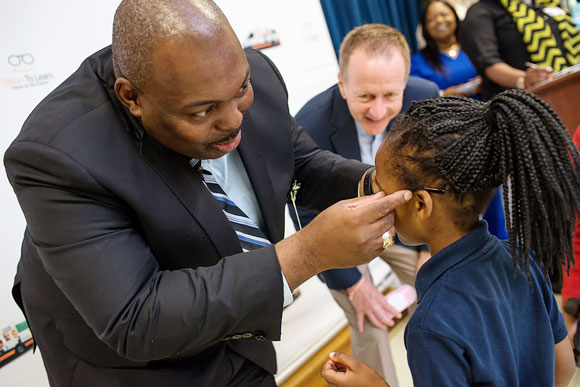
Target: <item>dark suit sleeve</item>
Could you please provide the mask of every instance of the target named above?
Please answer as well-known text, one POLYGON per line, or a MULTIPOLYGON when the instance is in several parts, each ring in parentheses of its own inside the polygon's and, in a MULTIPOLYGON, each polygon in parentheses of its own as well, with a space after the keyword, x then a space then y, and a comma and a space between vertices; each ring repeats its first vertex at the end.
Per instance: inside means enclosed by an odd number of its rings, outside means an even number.
MULTIPOLYGON (((282 281, 280 268, 273 246, 223 258, 215 266, 193 269, 161 270, 143 234, 134 212, 122 199, 105 187, 81 165, 68 155, 47 145, 30 142, 17 142, 10 147, 5 156, 5 165, 28 225, 27 234, 37 255, 35 265, 41 265, 99 339, 123 357, 136 361, 148 361, 175 357, 182 353, 195 354, 234 333, 261 332, 270 340, 279 340, 282 305, 282 281)), ((192 258, 197 251, 191 251, 192 258)))
POLYGON ((345 269, 334 269, 328 270, 319 274, 319 277, 325 282, 329 289, 338 290, 344 290, 352 286, 358 282, 362 276, 360 272, 357 268, 349 268, 345 269))

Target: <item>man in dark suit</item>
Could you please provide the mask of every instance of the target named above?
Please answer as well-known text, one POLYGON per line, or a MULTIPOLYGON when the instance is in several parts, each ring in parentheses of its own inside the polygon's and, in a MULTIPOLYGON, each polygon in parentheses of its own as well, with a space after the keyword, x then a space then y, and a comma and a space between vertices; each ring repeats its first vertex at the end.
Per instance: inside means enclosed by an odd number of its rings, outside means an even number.
POLYGON ((291 301, 291 291, 314 274, 332 267, 348 267, 366 262, 385 248, 383 233, 393 227, 392 209, 411 195, 409 191, 334 202, 358 195, 357 187, 370 166, 320 150, 288 113, 286 89, 278 71, 266 57, 254 51, 244 52, 222 12, 209 0, 124 0, 115 13, 112 48, 106 48, 85 60, 77 71, 38 105, 5 155, 6 170, 28 223, 13 293, 24 312, 40 349, 51 386, 171 386, 274 385, 275 356, 271 340, 279 340, 282 307, 291 301), (310 228, 283 240, 284 208, 294 175, 308 186, 300 194, 300 205, 323 211, 310 228), (222 202, 243 212, 231 217, 222 202), (239 231, 239 223, 263 236, 239 231), (248 248, 248 240, 261 242, 261 248, 248 248), (210 191, 210 186, 221 188, 222 192, 210 191))
MULTIPOLYGON (((402 111, 406 111, 412 101, 438 97, 439 89, 433 82, 409 76, 410 66, 409 48, 402 34, 389 26, 378 24, 368 24, 353 29, 344 39, 340 48, 338 83, 311 99, 295 116, 296 120, 311 136, 320 148, 328 150, 348 158, 374 165, 374 156, 394 119, 402 111)), ((335 299, 344 311, 351 327, 351 343, 354 356, 369 364, 392 386, 398 386, 386 329, 394 323, 388 313, 400 317, 400 313, 394 311, 374 285, 366 264, 358 268, 330 270, 319 275, 326 283, 335 299)), ((399 242, 380 255, 391 267, 402 283, 414 284, 418 261, 428 256, 427 248, 408 247, 399 242)), ((300 209, 299 213, 302 225, 308 224, 317 213, 300 209)))

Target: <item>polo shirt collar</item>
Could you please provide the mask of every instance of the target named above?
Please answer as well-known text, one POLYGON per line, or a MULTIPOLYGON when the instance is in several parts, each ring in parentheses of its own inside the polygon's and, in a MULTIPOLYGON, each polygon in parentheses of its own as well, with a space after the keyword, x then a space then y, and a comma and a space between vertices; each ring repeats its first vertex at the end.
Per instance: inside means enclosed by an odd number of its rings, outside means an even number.
POLYGON ((419 302, 430 286, 436 282, 442 275, 453 267, 466 260, 481 248, 491 237, 488 231, 488 226, 486 220, 481 220, 477 226, 471 232, 440 251, 434 255, 422 266, 417 275, 415 287, 416 287, 419 302))

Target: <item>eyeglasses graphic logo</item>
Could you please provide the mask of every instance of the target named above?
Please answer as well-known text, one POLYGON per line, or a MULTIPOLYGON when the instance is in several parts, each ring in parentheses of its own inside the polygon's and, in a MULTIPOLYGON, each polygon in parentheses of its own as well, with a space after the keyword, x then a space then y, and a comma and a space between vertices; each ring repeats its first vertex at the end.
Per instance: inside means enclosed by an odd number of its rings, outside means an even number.
MULTIPOLYGON (((54 79, 54 74, 51 72, 38 72, 35 68, 40 64, 36 62, 36 58, 29 52, 25 52, 20 54, 10 54, 6 59, 12 74, 4 78, 0 79, 0 83, 9 88, 14 90, 47 85, 54 79)), ((4 64, 2 67, 7 68, 4 64)))
POLYGON ((25 54, 16 55, 12 55, 8 56, 8 62, 11 66, 16 67, 23 65, 32 65, 35 61, 33 56, 29 53, 25 53, 25 54))

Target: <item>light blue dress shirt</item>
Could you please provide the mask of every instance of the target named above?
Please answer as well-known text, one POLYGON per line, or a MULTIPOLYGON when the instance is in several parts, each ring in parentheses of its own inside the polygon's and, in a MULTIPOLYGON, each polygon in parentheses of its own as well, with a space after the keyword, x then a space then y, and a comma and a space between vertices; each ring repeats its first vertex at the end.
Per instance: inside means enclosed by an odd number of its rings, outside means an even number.
MULTIPOLYGON (((202 167, 207 170, 210 171, 220 186, 233 202, 259 227, 263 230, 265 225, 258 202, 243 163, 237 150, 228 153, 220 158, 211 160, 202 160, 202 167)), ((293 301, 292 293, 283 273, 282 273, 284 296, 284 306, 290 305, 293 301)))
POLYGON ((373 136, 369 134, 364 130, 359 122, 355 121, 361 156, 361 161, 367 164, 375 165, 375 157, 379 147, 384 139, 386 135, 386 130, 381 133, 377 135, 373 136))

